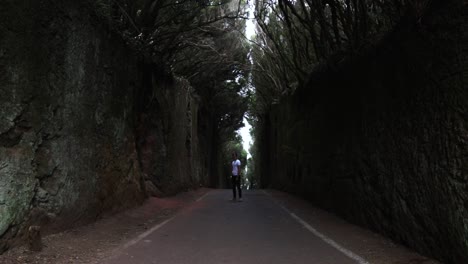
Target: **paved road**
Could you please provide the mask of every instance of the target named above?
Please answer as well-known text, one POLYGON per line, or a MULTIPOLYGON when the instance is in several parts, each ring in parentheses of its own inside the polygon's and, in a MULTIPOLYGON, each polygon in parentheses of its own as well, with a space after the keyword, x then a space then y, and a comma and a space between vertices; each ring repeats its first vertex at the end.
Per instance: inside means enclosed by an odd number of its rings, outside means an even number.
POLYGON ((108 262, 114 264, 142 264, 147 263, 168 264, 220 264, 225 263, 248 264, 286 264, 302 263, 331 264, 366 263, 361 261, 349 257, 334 247, 325 242, 326 238, 320 238, 311 232, 312 228, 286 211, 265 192, 261 191, 244 192, 244 202, 229 202, 231 192, 227 190, 213 190, 174 217, 144 234, 121 249, 115 257, 108 262))

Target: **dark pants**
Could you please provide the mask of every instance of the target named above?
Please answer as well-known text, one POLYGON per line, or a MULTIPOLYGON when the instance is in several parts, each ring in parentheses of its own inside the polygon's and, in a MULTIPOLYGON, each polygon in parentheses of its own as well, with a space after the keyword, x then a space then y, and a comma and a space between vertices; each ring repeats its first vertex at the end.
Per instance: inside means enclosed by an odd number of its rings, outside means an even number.
POLYGON ((240 180, 241 176, 231 176, 232 187, 233 193, 233 198, 236 199, 236 187, 239 195, 239 198, 242 198, 242 192, 240 183, 241 179, 240 180))

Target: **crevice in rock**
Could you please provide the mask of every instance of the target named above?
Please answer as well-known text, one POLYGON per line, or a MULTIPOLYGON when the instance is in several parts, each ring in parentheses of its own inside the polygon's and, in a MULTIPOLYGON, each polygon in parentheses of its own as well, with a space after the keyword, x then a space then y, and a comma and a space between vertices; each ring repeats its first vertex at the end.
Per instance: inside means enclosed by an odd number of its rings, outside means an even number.
POLYGON ((53 177, 58 168, 58 166, 54 166, 51 172, 49 173, 38 175, 36 175, 36 178, 40 180, 42 182, 44 179, 53 177))
POLYGON ((19 144, 22 138, 23 134, 24 131, 22 131, 15 125, 7 131, 1 134, 0 135, 0 146, 7 148, 10 148, 15 146, 19 144))
POLYGON ((11 122, 14 124, 10 129, 0 134, 0 147, 11 148, 19 144, 25 132, 30 131, 32 127, 24 117, 24 115, 28 110, 31 103, 35 97, 31 96, 23 101, 24 107, 11 122))

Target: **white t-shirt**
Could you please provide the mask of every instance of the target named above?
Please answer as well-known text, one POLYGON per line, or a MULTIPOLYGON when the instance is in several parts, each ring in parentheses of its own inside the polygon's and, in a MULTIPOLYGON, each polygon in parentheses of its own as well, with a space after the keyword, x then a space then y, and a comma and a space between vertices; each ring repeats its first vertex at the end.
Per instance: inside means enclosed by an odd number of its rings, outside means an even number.
POLYGON ((232 174, 233 176, 237 176, 239 174, 238 171, 238 167, 242 165, 241 164, 240 160, 236 159, 238 160, 232 161, 232 174))

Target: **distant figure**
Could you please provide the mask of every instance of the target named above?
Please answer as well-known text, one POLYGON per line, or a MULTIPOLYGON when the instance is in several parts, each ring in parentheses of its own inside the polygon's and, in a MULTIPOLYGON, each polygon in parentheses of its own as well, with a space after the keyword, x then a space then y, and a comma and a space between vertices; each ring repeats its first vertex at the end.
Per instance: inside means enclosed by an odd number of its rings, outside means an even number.
POLYGON ((233 158, 232 165, 232 177, 231 177, 233 193, 233 197, 232 201, 236 201, 236 187, 238 192, 239 197, 239 201, 242 201, 242 192, 240 182, 241 184, 241 163, 239 159, 237 157, 237 153, 233 152, 232 155, 232 160, 233 158))

